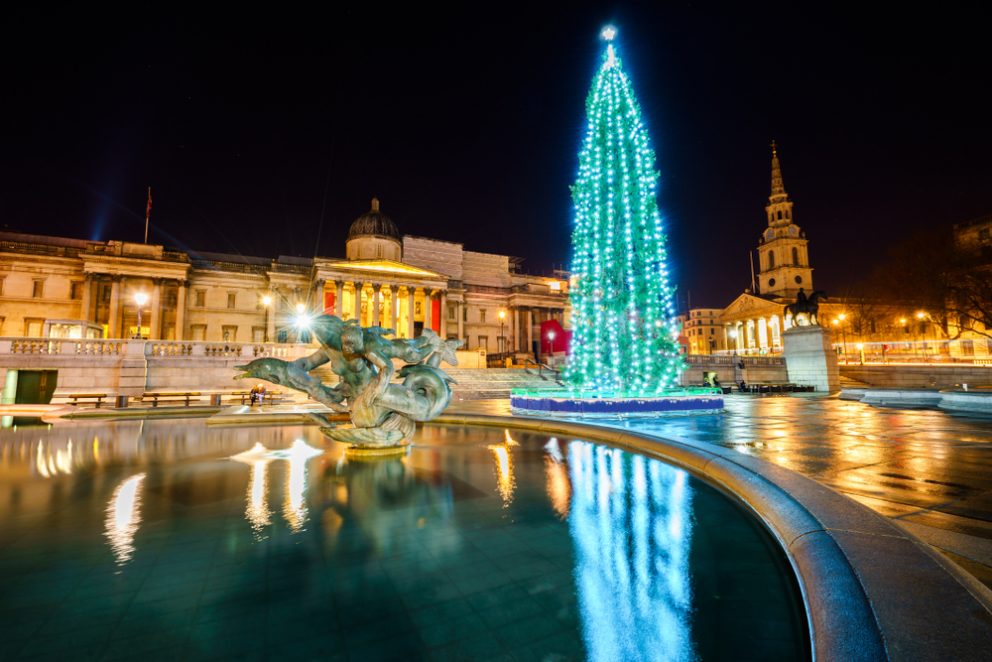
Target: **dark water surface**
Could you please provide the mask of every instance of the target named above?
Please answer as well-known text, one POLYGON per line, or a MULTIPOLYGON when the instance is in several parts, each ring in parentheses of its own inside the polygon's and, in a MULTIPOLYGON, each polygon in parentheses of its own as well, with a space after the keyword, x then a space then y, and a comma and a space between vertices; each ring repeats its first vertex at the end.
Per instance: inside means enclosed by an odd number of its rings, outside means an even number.
POLYGON ((446 659, 569 660, 805 659, 809 656, 805 620, 797 587, 782 553, 759 525, 727 498, 688 474, 660 462, 583 440, 485 428, 426 427, 407 458, 381 461, 348 461, 340 444, 326 442, 314 426, 215 428, 198 421, 74 423, 0 432, 0 659, 211 659, 446 659))

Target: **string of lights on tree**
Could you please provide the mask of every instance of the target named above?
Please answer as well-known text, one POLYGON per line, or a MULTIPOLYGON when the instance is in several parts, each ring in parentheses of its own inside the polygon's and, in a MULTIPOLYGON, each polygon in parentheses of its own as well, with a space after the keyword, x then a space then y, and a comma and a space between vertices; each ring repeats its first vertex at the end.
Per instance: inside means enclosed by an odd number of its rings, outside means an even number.
POLYGON ((573 333, 569 361, 564 374, 569 384, 579 389, 635 395, 651 395, 677 385, 683 366, 676 340, 674 289, 669 284, 665 235, 657 203, 658 173, 655 169, 655 158, 634 92, 612 42, 617 32, 611 26, 601 33, 607 44, 602 65, 595 77, 586 104, 588 128, 580 150, 578 179, 572 188, 574 215, 571 300, 573 333))

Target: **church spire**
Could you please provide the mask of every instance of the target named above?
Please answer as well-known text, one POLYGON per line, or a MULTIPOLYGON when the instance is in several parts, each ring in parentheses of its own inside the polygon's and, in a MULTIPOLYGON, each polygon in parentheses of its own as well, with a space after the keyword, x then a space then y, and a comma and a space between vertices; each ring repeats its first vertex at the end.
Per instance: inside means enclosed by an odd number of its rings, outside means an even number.
POLYGON ((780 164, 777 152, 777 147, 774 139, 771 143, 772 153, 771 188, 770 202, 778 202, 787 199, 787 195, 785 190, 781 172, 780 164))

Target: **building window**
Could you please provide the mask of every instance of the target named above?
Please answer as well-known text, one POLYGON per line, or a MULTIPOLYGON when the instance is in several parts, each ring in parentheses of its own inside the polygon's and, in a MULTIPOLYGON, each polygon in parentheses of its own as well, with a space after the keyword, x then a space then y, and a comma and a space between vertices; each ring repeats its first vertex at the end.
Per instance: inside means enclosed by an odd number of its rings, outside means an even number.
POLYGON ((35 279, 37 280, 33 280, 32 293, 32 298, 37 299, 43 298, 44 294, 44 280, 40 279, 35 279))
POLYGON ((447 316, 448 320, 456 320, 456 314, 457 312, 455 304, 447 304, 447 311, 448 315, 447 316))
POLYGON ((769 251, 768 254, 768 265, 769 270, 774 269, 775 267, 775 255, 773 251, 769 251))
POLYGON ((776 282, 777 281, 773 278, 772 278, 768 280, 768 287, 771 288, 775 286, 776 282))
POLYGON ((31 337, 41 337, 43 332, 44 320, 43 318, 24 318, 24 336, 31 337))
POLYGON ((480 335, 478 338, 478 345, 479 349, 483 349, 488 350, 488 336, 484 335, 480 335))
POLYGON ((228 342, 232 342, 236 340, 237 330, 237 326, 222 326, 222 337, 223 341, 228 342))
POLYGON ((800 284, 803 282, 801 276, 797 275, 796 277, 795 275, 795 280, 796 284, 800 284))
POLYGON ((176 308, 178 299, 178 294, 177 289, 171 288, 165 291, 165 303, 166 307, 171 308, 176 308))
POLYGON ((78 300, 82 298, 83 286, 83 282, 77 281, 71 281, 70 284, 70 299, 74 300, 78 300))
POLYGON ((205 302, 206 290, 199 289, 195 291, 195 307, 205 307, 205 302))
MULTIPOLYGON (((467 321, 467 310, 468 310, 467 306, 463 306, 462 311, 462 319, 463 321, 467 321)), ((466 338, 466 343, 465 345, 467 349, 468 344, 467 339, 466 338)))
POLYGON ((227 308, 232 309, 236 308, 236 292, 228 292, 227 297, 227 308))
POLYGON ((792 254, 792 259, 793 265, 799 265, 798 248, 793 246, 791 250, 792 254))
POLYGON ((206 325, 190 325, 190 336, 193 341, 204 341, 206 334, 206 325))
POLYGON ((252 340, 257 343, 265 341, 265 327, 252 326, 252 340))

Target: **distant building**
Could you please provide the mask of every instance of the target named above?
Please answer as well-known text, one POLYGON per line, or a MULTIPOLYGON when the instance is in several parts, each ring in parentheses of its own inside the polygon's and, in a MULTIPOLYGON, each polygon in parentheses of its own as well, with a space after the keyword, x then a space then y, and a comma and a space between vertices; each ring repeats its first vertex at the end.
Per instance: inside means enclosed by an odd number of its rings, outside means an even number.
POLYGON ((427 327, 447 338, 463 338, 465 349, 530 353, 540 339, 542 324, 566 322, 568 278, 530 275, 519 272, 520 260, 503 255, 466 251, 460 243, 401 235, 396 225, 381 210, 374 198, 370 210, 351 223, 345 246, 345 258, 258 257, 168 249, 162 246, 118 241, 103 242, 0 232, 0 336, 144 337, 149 339, 233 342, 289 341, 298 338, 298 316, 327 312, 396 330, 398 337, 414 337, 427 327), (138 327, 138 293, 146 298, 138 327))
POLYGON ((727 348, 723 325, 720 316, 723 310, 710 308, 690 309, 687 313, 678 316, 681 327, 681 333, 680 337, 689 354, 714 354, 727 348))

